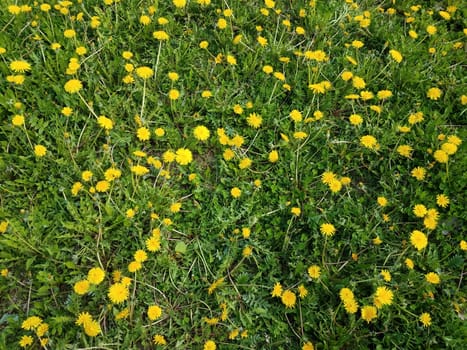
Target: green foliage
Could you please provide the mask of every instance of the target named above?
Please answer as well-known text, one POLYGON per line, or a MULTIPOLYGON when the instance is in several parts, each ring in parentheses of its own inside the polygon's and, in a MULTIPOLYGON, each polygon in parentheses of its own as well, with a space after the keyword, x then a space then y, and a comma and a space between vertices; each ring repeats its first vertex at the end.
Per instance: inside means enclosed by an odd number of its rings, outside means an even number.
POLYGON ((190 1, 178 8, 185 1, 123 0, 75 0, 23 5, 7 0, 0 5, 0 247, 0 349, 87 349, 212 349, 212 340, 219 349, 378 349, 461 348, 465 337, 466 294, 464 289, 466 206, 465 116, 467 100, 465 85, 466 6, 460 1, 430 1, 420 5, 413 1, 190 1), (365 306, 376 306, 375 318, 365 312, 365 306), (383 286, 392 297, 376 297, 383 286), (428 241, 413 239, 418 230, 428 241), (195 130, 205 125, 210 135, 195 130), (354 296, 343 296, 346 287, 354 296), (166 33, 169 40, 155 38, 166 33))

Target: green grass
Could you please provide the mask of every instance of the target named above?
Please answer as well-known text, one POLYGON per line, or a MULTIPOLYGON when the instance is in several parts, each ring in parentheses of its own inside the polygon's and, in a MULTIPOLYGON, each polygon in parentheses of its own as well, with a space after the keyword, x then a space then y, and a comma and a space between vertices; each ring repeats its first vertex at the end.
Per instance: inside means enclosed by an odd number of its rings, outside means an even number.
POLYGON ((195 0, 178 9, 171 1, 128 0, 50 1, 50 11, 40 3, 8 1, 0 5, 0 300, 0 348, 61 349, 276 349, 459 349, 467 335, 465 329, 466 192, 467 174, 465 154, 467 94, 465 72, 467 9, 461 1, 425 1, 419 8, 416 1, 334 1, 213 1, 204 7, 195 0), (350 288, 359 307, 349 313, 349 298, 341 298, 343 288, 350 288), (194 129, 203 124, 211 133, 206 140, 196 139, 194 129), (382 306, 374 296, 380 288, 393 296, 382 306), (74 78, 83 84, 75 93, 64 86, 74 78), (149 78, 139 77, 137 68, 145 66, 152 70, 149 78), (148 257, 137 265, 134 253, 142 249, 148 257), (151 304, 161 307, 162 315, 147 315, 151 304), (93 267, 104 273, 103 280, 87 275, 93 267), (170 39, 158 41, 152 33, 165 30, 170 39), (325 82, 328 86, 322 94, 308 86, 325 82), (112 120, 109 130, 99 124, 100 115, 112 120), (190 149, 192 159, 168 154, 190 149), (256 128, 247 119, 254 113, 262 118, 256 128), (109 290, 122 285, 122 302, 109 290), (374 136, 376 144, 364 147, 364 136, 374 136), (422 180, 412 175, 416 167, 426 170, 422 180), (428 243, 410 240, 420 230, 428 243), (350 115, 361 115, 362 124, 352 125, 350 115), (437 285, 426 280, 433 272, 441 279, 437 285), (374 319, 366 315, 367 306, 377 307, 374 319), (149 139, 137 137, 142 127, 150 131, 149 139), (116 179, 109 179, 109 168, 122 172, 116 179), (253 163, 243 170, 239 162, 248 157, 253 163), (135 174, 135 165, 145 166, 147 174, 135 174), (155 334, 163 336, 167 345, 155 344, 155 334), (354 86, 358 76, 366 82, 364 89, 354 86), (323 224, 332 224, 336 231, 325 234, 323 224), (384 100, 377 95, 385 89, 393 94, 384 100), (181 94, 175 100, 168 98, 172 88, 181 94), (403 55, 400 62, 391 56, 392 49, 403 55), (290 114, 295 109, 303 116, 294 121, 290 114), (34 150, 38 144, 46 148, 45 156, 34 150), (72 28, 77 35, 67 38, 63 32, 72 28), (272 150, 279 152, 277 162, 269 159, 272 150), (80 283, 95 282, 80 293, 80 283), (234 187, 242 190, 238 199, 231 194, 234 187), (219 28, 218 19, 226 19, 226 29, 219 28), (139 18, 147 15, 151 23, 143 25, 139 18), (345 82, 343 72, 351 72, 354 77, 345 82), (170 80, 168 72, 177 72, 178 80, 170 80), (69 116, 63 114, 64 106, 73 109, 69 116), (256 38, 260 36, 268 41, 263 47, 256 38), (75 51, 80 46, 87 50, 81 56, 75 51), (320 51, 328 58, 313 60, 320 51), (406 157, 399 146, 410 146, 406 157), (428 34, 428 26, 436 26, 435 34, 428 34), (153 236, 154 250, 145 242, 153 236), (438 87, 440 97, 428 91, 438 87), (316 276, 311 266, 320 268, 316 276))

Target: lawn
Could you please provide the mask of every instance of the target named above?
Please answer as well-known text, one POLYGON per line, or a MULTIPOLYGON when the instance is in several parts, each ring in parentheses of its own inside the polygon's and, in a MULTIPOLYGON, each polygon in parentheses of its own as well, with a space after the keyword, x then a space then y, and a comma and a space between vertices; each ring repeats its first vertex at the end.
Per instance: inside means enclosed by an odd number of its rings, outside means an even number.
POLYGON ((467 7, 463 1, 243 0, 3 0, 0 11, 0 349, 303 349, 461 349, 467 338, 467 290, 464 283, 467 252, 467 161, 465 152, 467 104, 467 7))

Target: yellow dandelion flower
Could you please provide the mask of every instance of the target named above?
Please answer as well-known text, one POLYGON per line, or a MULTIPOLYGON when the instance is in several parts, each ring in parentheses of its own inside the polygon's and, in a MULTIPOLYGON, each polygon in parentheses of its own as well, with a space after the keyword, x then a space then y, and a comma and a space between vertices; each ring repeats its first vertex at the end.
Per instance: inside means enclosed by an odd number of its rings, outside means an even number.
POLYGON ((151 134, 148 128, 144 127, 141 127, 137 129, 137 138, 141 141, 146 141, 150 139, 150 134, 151 134))
POLYGON ((153 305, 149 306, 147 311, 148 317, 151 321, 155 320, 161 317, 162 313, 162 309, 157 305, 153 305))
POLYGON ((411 176, 416 178, 419 181, 423 181, 425 177, 426 173, 426 169, 421 167, 417 167, 411 170, 411 176))
POLYGON ((90 286, 90 282, 87 280, 81 280, 75 283, 73 288, 75 293, 79 295, 83 295, 87 293, 89 290, 90 286))
POLYGON ((422 232, 418 230, 413 230, 410 237, 411 244, 419 251, 423 249, 427 246, 428 242, 428 240, 425 234, 422 232))
POLYGON ((88 280, 90 284, 98 285, 99 284, 104 280, 105 276, 105 271, 103 270, 99 267, 97 267, 90 269, 88 272, 87 280, 88 280))
POLYGON ((308 267, 307 271, 310 278, 317 279, 319 278, 321 274, 321 270, 319 266, 317 265, 312 265, 308 267))
POLYGON ((414 206, 413 211, 414 215, 418 217, 424 217, 427 213, 427 208, 422 204, 418 204, 414 206))
POLYGON ((213 340, 209 340, 204 343, 203 350, 216 350, 217 347, 215 342, 213 340))
POLYGON ((210 132, 208 128, 207 127, 203 125, 198 125, 200 126, 195 127, 193 131, 194 137, 198 140, 202 141, 206 141, 209 137, 210 136, 210 132))
POLYGON ((11 62, 10 61, 9 69, 16 73, 23 73, 27 72, 31 70, 31 65, 27 61, 21 60, 15 60, 11 62))
POLYGON ((427 92, 427 97, 432 100, 437 100, 441 97, 442 93, 442 90, 436 87, 431 87, 427 92))
POLYGON ((440 194, 436 196, 436 201, 437 205, 443 208, 446 208, 449 204, 450 202, 449 197, 443 194, 440 194))
POLYGON ((76 79, 72 79, 68 81, 67 81, 64 86, 65 91, 72 94, 75 93, 79 92, 83 87, 82 83, 80 80, 76 79))
POLYGON ((180 148, 176 151, 175 156, 175 160, 178 164, 182 165, 186 165, 192 162, 193 158, 192 153, 189 149, 184 148, 180 148))
POLYGON ((336 230, 333 224, 328 223, 324 223, 320 226, 320 230, 323 235, 331 237, 332 236, 335 234, 336 230))
POLYGON ((111 302, 115 304, 119 304, 122 303, 128 299, 129 295, 129 291, 127 287, 122 282, 118 282, 111 285, 108 292, 108 296, 111 302))
POLYGON ((294 308, 296 301, 296 294, 289 290, 287 290, 282 293, 281 298, 282 303, 287 307, 285 308, 294 308))
POLYGON ((441 280, 440 279, 439 275, 433 272, 430 272, 425 275, 425 277, 426 281, 432 284, 439 284, 441 280))
POLYGON ((160 334, 155 334, 153 338, 153 343, 156 345, 166 345, 167 343, 167 342, 164 336, 160 334))
POLYGON ((281 297, 281 296, 283 292, 282 286, 280 282, 276 282, 271 293, 271 296, 274 297, 281 297))
POLYGON ((423 324, 424 327, 429 327, 431 324, 432 319, 431 318, 430 314, 425 312, 426 313, 422 313, 419 317, 419 321, 423 324))
POLYGON ((365 135, 360 138, 360 144, 367 148, 372 149, 376 148, 377 144, 377 142, 376 138, 370 135, 365 135))
POLYGON ((372 321, 373 319, 377 318, 377 310, 375 306, 367 305, 368 306, 363 306, 361 309, 361 315, 362 319, 366 321, 368 323, 372 321))

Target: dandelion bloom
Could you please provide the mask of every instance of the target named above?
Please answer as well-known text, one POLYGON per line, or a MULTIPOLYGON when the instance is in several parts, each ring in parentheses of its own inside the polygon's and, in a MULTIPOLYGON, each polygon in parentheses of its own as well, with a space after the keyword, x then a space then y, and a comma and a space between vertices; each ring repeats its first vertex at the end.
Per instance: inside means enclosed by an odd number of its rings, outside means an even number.
POLYGON ((91 337, 94 337, 100 334, 101 333, 101 329, 99 324, 97 321, 93 320, 84 324, 84 328, 85 334, 91 337))
POLYGON ((134 257, 135 261, 139 262, 143 262, 147 260, 148 257, 146 252, 144 250, 140 249, 141 250, 137 250, 134 254, 134 257))
POLYGON ((117 304, 123 303, 124 301, 128 299, 129 295, 129 291, 127 287, 122 283, 116 283, 112 285, 111 285, 108 292, 108 296, 112 303, 117 304))
POLYGON ((281 297, 281 296, 283 292, 282 286, 281 286, 280 282, 276 282, 271 293, 272 297, 281 297))
POLYGON ((150 306, 149 306, 147 311, 148 317, 151 320, 155 320, 162 316, 162 309, 157 305, 152 305, 150 306))
POLYGON ((179 97, 180 96, 180 92, 176 89, 172 89, 168 92, 168 96, 170 100, 177 100, 179 97))
POLYGON ((87 281, 88 279, 89 283, 97 285, 101 283, 104 279, 105 275, 105 271, 98 267, 97 267, 90 269, 88 272, 87 281))
POLYGON ((343 301, 345 311, 350 314, 355 314, 358 310, 358 302, 354 299, 353 298, 345 301, 343 301))
POLYGON ((36 328, 42 323, 42 319, 40 317, 36 316, 31 316, 22 322, 21 328, 27 330, 31 330, 36 328))
POLYGON ((275 150, 274 150, 269 153, 268 158, 269 162, 274 163, 278 161, 279 157, 279 153, 275 150))
POLYGON ((161 245, 160 240, 159 238, 153 236, 149 238, 145 241, 145 242, 147 250, 151 252, 155 252, 159 250, 160 250, 161 245))
POLYGON ((413 230, 410 237, 411 244, 419 251, 423 249, 427 246, 428 242, 428 240, 425 234, 422 232, 418 230, 413 230))
POLYGON ((407 268, 411 270, 414 268, 414 263, 412 259, 408 258, 406 258, 404 262, 407 268))
POLYGON ((159 334, 155 334, 153 338, 153 343, 156 345, 166 345, 167 343, 167 342, 164 336, 159 334))
POLYGON ((141 67, 136 68, 136 75, 143 79, 147 79, 151 77, 153 74, 153 70, 149 67, 145 66, 141 66, 141 67))
POLYGON ((202 141, 206 141, 209 137, 210 136, 210 132, 208 128, 207 127, 203 125, 198 125, 200 126, 195 127, 193 131, 194 137, 198 140, 202 141))
POLYGON ((15 60, 9 63, 11 64, 9 65, 10 69, 11 70, 16 73, 23 73, 31 70, 31 65, 27 61, 21 60, 15 60))
POLYGON ((248 125, 256 129, 260 127, 262 123, 262 118, 259 114, 253 113, 251 113, 247 119, 247 121, 248 125))
POLYGON ((308 267, 307 271, 310 278, 314 278, 315 279, 319 278, 321 274, 321 270, 319 266, 317 265, 312 265, 308 267))
POLYGON ((439 275, 433 272, 430 272, 425 275, 425 277, 426 281, 432 284, 438 284, 440 283, 440 279, 439 275))
POLYGON ((441 150, 436 150, 433 155, 433 156, 437 162, 442 163, 447 163, 449 158, 449 156, 445 151, 441 150))
POLYGON ((269 74, 273 73, 273 67, 269 65, 264 65, 262 69, 264 73, 269 74))
POLYGON ((414 206, 413 211, 414 215, 418 217, 423 217, 427 214, 427 210, 425 206, 422 204, 418 204, 414 206))
POLYGON ((165 41, 169 40, 169 36, 166 32, 161 30, 162 31, 154 31, 153 33, 153 37, 158 40, 161 41, 165 41))
POLYGON ((409 145, 401 145, 397 147, 396 151, 402 156, 409 158, 411 157, 411 152, 412 154, 413 148, 409 145))
POLYGON ((365 135, 360 138, 360 144, 367 148, 372 149, 373 149, 377 146, 377 142, 376 138, 370 135, 365 135))
POLYGON ((184 8, 186 5, 186 0, 172 0, 175 7, 180 8, 184 8))
POLYGON ((216 350, 217 347, 215 342, 211 340, 209 340, 204 343, 203 350, 216 350))
POLYGON ((180 148, 176 151, 175 156, 175 160, 178 164, 182 165, 186 165, 192 162, 193 158, 192 156, 192 152, 188 149, 184 148, 180 148))
POLYGON ((349 71, 344 71, 341 75, 342 80, 347 81, 353 78, 353 73, 352 73, 349 71))
POLYGON ((65 38, 73 38, 77 35, 76 34, 75 30, 71 29, 68 29, 63 32, 65 38))
POLYGON ((440 194, 436 196, 436 201, 437 205, 443 208, 446 208, 449 204, 450 202, 449 197, 443 194, 440 194))
POLYGON ((265 38, 261 36, 258 36, 257 38, 257 42, 263 47, 267 46, 268 42, 269 41, 265 38))
POLYGON ((82 88, 83 86, 81 81, 77 79, 72 79, 68 81, 67 81, 64 86, 65 91, 72 94, 75 93, 79 92, 82 88))
POLYGON ((328 236, 332 236, 335 234, 336 230, 333 224, 328 223, 324 223, 320 226, 320 230, 323 235, 328 236))
POLYGON ((427 327, 431 325, 431 321, 432 321, 430 314, 425 312, 426 313, 422 313, 419 317, 419 321, 424 325, 422 326, 427 327))
POLYGON ((90 285, 90 282, 87 280, 81 280, 75 283, 73 288, 76 294, 81 295, 83 295, 87 293, 89 289, 90 285))
POLYGON ((296 294, 289 290, 287 290, 283 292, 281 298, 282 303, 287 307, 285 308, 292 308, 295 306, 296 300, 296 294))
POLYGON ((97 120, 100 127, 104 128, 106 130, 111 130, 113 127, 113 121, 109 118, 105 116, 99 116, 97 120))
POLYGON ((363 78, 357 76, 353 76, 352 79, 352 84, 355 88, 360 89, 362 89, 366 87, 366 84, 363 78))
POLYGON ((446 142, 441 145, 441 150, 445 152, 446 154, 451 155, 455 154, 456 153, 458 149, 457 145, 454 144, 449 142, 446 142))
POLYGON ((45 156, 47 152, 47 148, 45 146, 41 145, 35 145, 34 148, 34 153, 37 157, 41 157, 45 156))
POLYGON ((104 192, 108 191, 110 187, 110 183, 109 182, 105 180, 101 180, 96 184, 95 188, 97 191, 98 192, 104 192))
POLYGON ((291 213, 296 216, 300 216, 301 212, 301 209, 298 207, 292 207, 291 209, 291 213))
POLYGON ((390 282, 391 280, 391 273, 387 270, 385 269, 380 272, 380 273, 383 278, 386 282, 390 282))
POLYGON ((375 306, 370 306, 363 306, 361 309, 361 317, 368 323, 370 322, 377 317, 377 310, 375 306))
POLYGON ((25 120, 24 116, 20 115, 14 115, 12 119, 12 122, 13 126, 23 126, 25 124, 25 120))
POLYGON ((427 92, 427 97, 432 100, 437 100, 441 97, 442 93, 442 90, 436 87, 431 87, 427 92))
POLYGON ((426 28, 426 30, 429 35, 433 35, 436 34, 437 30, 437 28, 433 25, 428 25, 426 28))
POLYGON ((426 173, 426 169, 425 169, 421 167, 417 167, 411 170, 411 176, 415 177, 418 181, 423 181, 425 177, 426 173))
POLYGON ((23 335, 19 342, 19 345, 24 348, 27 347, 32 344, 34 340, 31 336, 27 335, 23 335))
POLYGON ((392 304, 393 296, 393 292, 389 289, 386 287, 378 287, 375 293, 374 298, 374 303, 377 308, 380 308, 385 305, 390 305, 392 304))
POLYGON ((402 55, 399 51, 393 49, 389 51, 389 53, 394 60, 395 61, 398 63, 399 63, 403 60, 403 56, 402 55))
POLYGON ((289 115, 291 119, 295 122, 299 122, 302 121, 302 113, 299 111, 294 109, 294 110, 291 111, 289 115))
POLYGON ((148 128, 144 127, 141 127, 137 129, 137 138, 141 141, 146 141, 150 139, 150 132, 148 128))
POLYGON ((240 196, 242 192, 238 187, 235 187, 231 189, 231 193, 232 197, 236 198, 240 197, 240 196))
POLYGON ((227 26, 227 21, 223 18, 219 18, 221 19, 218 19, 217 25, 219 29, 225 29, 227 26))

